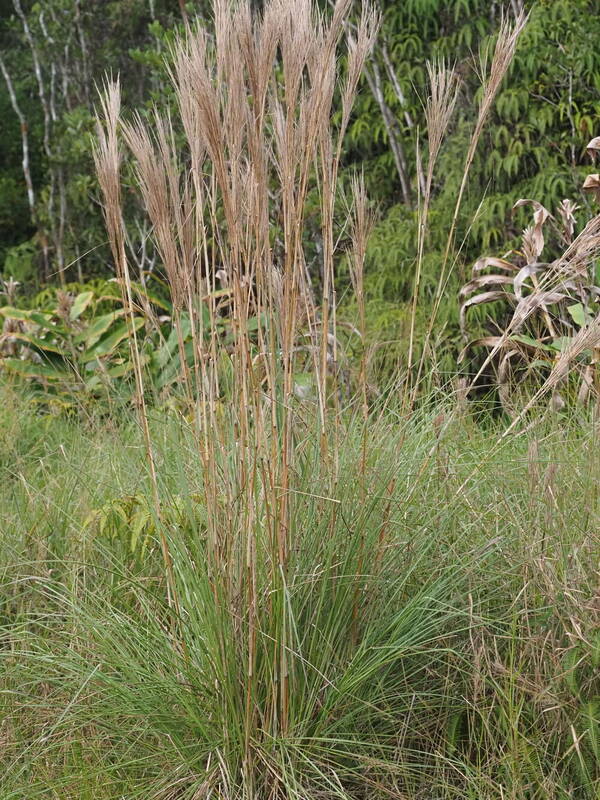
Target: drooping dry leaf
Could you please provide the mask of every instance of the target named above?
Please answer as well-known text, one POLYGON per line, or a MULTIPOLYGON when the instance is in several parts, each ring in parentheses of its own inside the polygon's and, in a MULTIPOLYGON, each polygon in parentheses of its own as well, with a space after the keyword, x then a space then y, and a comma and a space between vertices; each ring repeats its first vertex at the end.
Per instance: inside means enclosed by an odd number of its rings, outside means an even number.
POLYGON ((525 302, 529 302, 531 308, 536 309, 543 306, 552 305, 568 297, 565 293, 557 291, 541 291, 525 299, 525 302))
POLYGON ((586 152, 591 158, 594 163, 596 156, 600 151, 600 137, 594 137, 588 144, 586 147, 586 152))
POLYGON ((520 351, 517 349, 510 349, 503 357, 500 362, 497 373, 498 391, 499 400, 505 413, 513 420, 517 417, 517 411, 511 400, 512 371, 511 366, 511 359, 516 356, 520 357, 520 351))
MULTIPOLYGON (((539 243, 536 243, 536 238, 534 226, 527 226, 522 233, 522 244, 521 246, 522 252, 527 264, 534 262, 539 254, 537 251, 539 243)), ((542 248, 543 246, 543 236, 542 238, 542 248)))
MULTIPOLYGON (((516 306, 508 324, 504 326, 500 336, 491 336, 473 341, 460 353, 460 361, 464 363, 473 347, 489 347, 487 356, 476 377, 490 364, 496 365, 496 383, 502 405, 513 418, 506 433, 511 431, 546 394, 550 405, 557 410, 565 399, 558 391, 560 383, 572 372, 580 376, 580 402, 585 402, 593 388, 589 383, 590 370, 586 370, 587 358, 581 358, 583 352, 592 349, 600 361, 600 314, 573 336, 573 303, 592 309, 600 298, 600 286, 595 285, 595 265, 600 255, 600 215, 594 216, 579 234, 575 234, 575 217, 578 207, 573 201, 564 200, 557 206, 555 219, 540 203, 522 198, 514 207, 533 205, 533 224, 525 231, 523 252, 516 252, 529 262, 523 267, 511 263, 513 250, 500 259, 482 258, 473 267, 471 281, 465 284, 460 293, 461 299, 476 290, 505 284, 498 275, 512 276, 512 291, 507 285, 505 299, 516 306), (550 264, 537 260, 543 246, 543 224, 552 219, 564 245, 564 252, 550 264), (547 380, 540 385, 539 375, 535 375, 533 384, 515 392, 529 368, 535 368, 542 362, 552 367, 547 380), (530 395, 530 391, 537 382, 539 388, 530 395), (535 320, 535 326, 529 329, 530 320, 535 320)), ((460 309, 461 332, 466 343, 466 312, 470 306, 500 300, 502 292, 489 290, 465 302, 460 309)), ((588 176, 584 189, 594 193, 600 203, 600 174, 588 176)), ((600 154, 600 136, 593 143, 600 154)))
POLYGON ((548 218, 553 217, 550 213, 542 204, 537 201, 529 199, 520 199, 513 205, 513 212, 516 208, 528 205, 532 205, 534 209, 533 220, 533 226, 525 229, 523 233, 523 252, 528 262, 535 261, 543 251, 544 243, 543 226, 548 218))
POLYGON ((475 296, 464 302, 461 306, 459 314, 460 322, 460 327, 464 337, 465 336, 466 326, 466 312, 470 307, 499 300, 511 300, 512 296, 504 291, 495 290, 482 293, 475 296))
MULTIPOLYGON (((563 235, 565 240, 568 244, 572 243, 576 221, 575 216, 575 212, 580 209, 577 204, 568 199, 563 199, 557 208, 557 212, 561 219, 563 228, 563 235)), ((598 141, 600 142, 600 137, 598 141)))
POLYGON ((565 293, 546 291, 547 292, 538 291, 519 300, 512 318, 507 330, 513 333, 518 332, 526 321, 539 308, 544 309, 547 305, 551 305, 560 301, 566 298, 565 293))
POLYGON ((587 176, 582 187, 584 191, 587 191, 595 195, 596 200, 600 202, 600 174, 596 173, 597 174, 591 174, 587 176))
POLYGON ((581 376, 581 381, 578 393, 577 401, 579 405, 584 405, 586 402, 593 386, 593 379, 595 370, 594 365, 587 365, 584 369, 581 376))
POLYGON ((516 297, 520 300, 523 298, 523 292, 522 290, 524 281, 533 275, 543 270, 548 268, 549 264, 542 262, 533 262, 520 269, 513 281, 513 285, 516 297))
POLYGON ((513 278, 507 275, 490 274, 474 278, 463 286, 460 290, 459 295, 461 299, 465 297, 473 292, 482 288, 501 285, 509 285, 513 283, 513 278))
POLYGON ((506 259, 505 258, 489 257, 482 257, 476 261, 472 269, 472 273, 473 277, 484 270, 490 267, 494 267, 510 273, 518 272, 519 268, 506 259))
POLYGON ((459 354, 457 361, 457 363, 462 363, 469 351, 473 348, 478 346, 491 348, 500 346, 505 342, 505 337, 501 336, 487 336, 472 341, 463 348, 459 354))
POLYGON ((552 394, 550 403, 550 407, 552 411, 557 412, 561 411, 565 407, 566 403, 559 391, 555 390, 552 394))

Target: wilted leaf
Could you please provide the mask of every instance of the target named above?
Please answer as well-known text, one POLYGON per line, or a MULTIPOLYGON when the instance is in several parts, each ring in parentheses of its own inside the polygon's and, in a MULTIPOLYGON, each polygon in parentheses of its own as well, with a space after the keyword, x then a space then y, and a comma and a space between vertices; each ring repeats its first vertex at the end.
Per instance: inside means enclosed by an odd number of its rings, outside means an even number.
POLYGON ((600 137, 595 137, 586 145, 586 151, 593 161, 595 162, 596 155, 600 152, 600 137))
POLYGON ((500 269, 509 273, 517 272, 519 268, 506 259, 494 257, 483 257, 476 261, 472 269, 472 273, 474 277, 485 269, 493 267, 500 269))
POLYGON ((532 199, 522 198, 517 200, 513 206, 513 210, 519 207, 522 207, 528 205, 532 205, 534 209, 534 224, 542 224, 551 216, 547 209, 538 201, 532 199))
POLYGON ((512 299, 511 295, 503 291, 496 290, 482 293, 475 296, 463 303, 460 309, 460 324, 461 330, 464 335, 466 320, 466 311, 473 306, 496 301, 497 300, 508 300, 512 299))
POLYGON ((510 276, 504 275, 491 274, 474 278, 466 284, 460 289, 459 296, 462 298, 470 294, 474 291, 489 286, 508 285, 512 284, 513 280, 510 276))
POLYGON ((543 262, 534 262, 526 265, 525 267, 521 268, 515 277, 513 283, 515 295, 519 301, 523 298, 522 288, 525 280, 538 272, 546 269, 549 265, 543 262))
POLYGON ((501 405, 506 414, 513 419, 517 416, 517 412, 511 400, 511 376, 512 372, 511 365, 511 359, 516 356, 522 357, 519 349, 512 349, 505 353, 499 365, 497 376, 498 386, 498 393, 501 405))
POLYGON ((586 177, 583 186, 583 190, 594 194, 597 201, 600 201, 600 174, 591 174, 586 177))
POLYGON ((542 204, 537 201, 529 199, 520 199, 514 204, 513 209, 527 205, 532 205, 534 209, 533 219, 534 225, 525 229, 523 235, 523 251, 528 263, 535 261, 539 256, 543 250, 544 246, 543 226, 551 214, 542 204))
POLYGON ((594 373, 595 369, 593 365, 587 365, 582 373, 581 378, 580 389, 579 387, 577 402, 581 405, 585 404, 588 398, 593 385, 594 373))
POLYGON ((531 315, 539 308, 544 308, 548 305, 551 305, 567 298, 564 293, 547 291, 547 292, 539 291, 518 301, 518 304, 510 324, 510 328, 514 331, 518 330, 531 315))
POLYGON ((471 342, 463 348, 459 354, 457 361, 460 363, 463 361, 470 349, 481 346, 491 348, 499 346, 503 343, 505 337, 499 336, 489 336, 487 337, 482 337, 471 342))
POLYGON ((557 208, 557 212, 561 219, 563 227, 563 235, 567 244, 572 243, 576 221, 575 216, 575 212, 579 210, 579 206, 569 199, 563 199, 557 208))
POLYGON ((565 407, 566 403, 563 397, 558 391, 554 391, 551 396, 550 407, 552 411, 557 412, 561 411, 565 407))

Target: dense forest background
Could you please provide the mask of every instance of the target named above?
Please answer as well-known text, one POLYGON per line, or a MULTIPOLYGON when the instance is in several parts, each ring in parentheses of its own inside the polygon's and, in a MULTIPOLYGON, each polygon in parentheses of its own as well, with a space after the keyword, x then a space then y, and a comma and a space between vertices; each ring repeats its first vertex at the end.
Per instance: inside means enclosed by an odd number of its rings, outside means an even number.
MULTIPOLYGON (((0 0, 0 47, 3 88, 0 94, 0 268, 3 277, 19 280, 21 295, 34 296, 46 285, 82 284, 114 274, 103 224, 92 158, 97 90, 107 72, 121 77, 126 114, 135 109, 147 115, 154 103, 165 111, 173 100, 165 64, 174 32, 197 14, 210 25, 210 3, 178 0, 49 0, 0 0)), ((426 317, 463 169, 464 154, 477 110, 481 54, 493 40, 503 14, 519 12, 523 0, 506 3, 483 0, 409 0, 382 3, 383 22, 378 41, 363 77, 346 143, 342 181, 361 168, 378 221, 368 243, 366 283, 367 311, 376 340, 402 340, 414 278, 417 203, 424 179, 420 164, 426 156, 424 113, 427 61, 441 57, 456 65, 462 79, 458 114, 443 149, 437 175, 420 296, 421 315, 426 317)), ((573 198, 586 212, 592 201, 580 191, 586 170, 585 145, 597 132, 595 121, 600 105, 600 21, 593 0, 542 0, 524 5, 531 15, 513 64, 499 94, 472 168, 458 229, 462 267, 450 277, 446 293, 450 301, 440 315, 451 336, 457 325, 456 293, 471 261, 483 254, 501 254, 514 245, 530 217, 529 208, 510 213, 517 198, 534 198, 553 210, 562 198, 573 198)), ((143 215, 133 199, 127 211, 130 256, 140 276, 161 273, 143 215)), ((319 233, 314 225, 312 268, 318 279, 319 233)))

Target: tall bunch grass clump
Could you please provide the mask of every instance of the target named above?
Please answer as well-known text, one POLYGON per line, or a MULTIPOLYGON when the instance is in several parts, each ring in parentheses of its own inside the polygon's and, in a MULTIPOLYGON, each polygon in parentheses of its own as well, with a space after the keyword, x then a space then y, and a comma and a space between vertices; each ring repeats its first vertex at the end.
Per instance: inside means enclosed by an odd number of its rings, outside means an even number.
MULTIPOLYGON (((391 689, 384 678, 401 653, 431 636, 449 614, 436 604, 435 590, 402 605, 395 590, 380 626, 371 624, 381 581, 392 569, 384 535, 366 522, 374 507, 367 481, 366 429, 356 471, 343 464, 339 443, 346 434, 341 407, 345 400, 339 366, 334 265, 340 230, 350 229, 353 284, 361 307, 363 265, 369 221, 365 191, 357 178, 348 220, 334 219, 343 140, 361 70, 374 39, 378 18, 367 4, 352 39, 343 38, 349 0, 339 0, 326 20, 308 0, 270 0, 258 17, 249 4, 218 1, 214 7, 214 37, 198 26, 174 45, 171 73, 180 125, 157 114, 149 121, 119 122, 119 85, 107 87, 95 161, 104 195, 107 226, 126 304, 131 305, 120 190, 121 140, 130 149, 138 185, 169 284, 181 351, 182 385, 193 412, 207 527, 191 551, 180 549, 165 520, 158 494, 159 476, 144 403, 143 375, 134 334, 131 338, 139 400, 162 552, 168 607, 170 672, 182 672, 202 688, 187 710, 194 715, 200 784, 227 797, 301 797, 312 791, 343 793, 366 758, 385 763, 393 743, 392 728, 378 712, 391 689), (320 297, 314 294, 305 253, 309 193, 317 197, 322 249, 320 297), (352 473, 363 505, 353 523, 343 512, 352 473), (219 321, 224 296, 234 331, 225 349, 219 321), (193 358, 190 367, 183 343, 185 325, 191 326, 193 358), (343 81, 337 68, 340 49, 347 58, 343 81), (339 93, 341 114, 334 122, 333 99, 339 93)), ((359 417, 367 426, 366 375, 362 369, 359 417)))
MULTIPOLYGON (((335 310, 334 255, 337 240, 334 212, 341 148, 362 66, 372 44, 377 24, 376 15, 365 5, 356 37, 345 45, 348 62, 345 81, 340 85, 336 59, 350 2, 340 0, 327 22, 307 0, 272 0, 257 17, 248 3, 215 2, 214 39, 201 27, 189 31, 174 47, 172 77, 185 144, 182 149, 172 121, 156 115, 148 125, 139 118, 122 126, 123 136, 134 157, 136 178, 153 228, 154 241, 168 279, 181 346, 182 382, 195 412, 199 451, 204 469, 209 513, 208 558, 217 585, 225 590, 229 607, 241 602, 249 610, 252 629, 259 541, 265 546, 274 584, 285 582, 286 564, 294 533, 292 479, 300 417, 295 407, 296 372, 308 372, 315 395, 316 431, 321 446, 324 496, 337 476, 335 440, 339 401, 335 310), (304 251, 307 196, 313 186, 318 189, 323 247, 321 300, 314 297, 304 251), (224 284, 234 331, 226 352, 221 345, 218 301, 224 284), (183 317, 192 328, 192 368, 183 350, 183 317), (333 97, 341 92, 341 121, 333 125, 333 97), (221 403, 226 382, 227 404, 221 403)), ((118 84, 110 85, 103 101, 104 124, 95 159, 104 196, 107 226, 127 302, 131 305, 121 206, 118 84)), ((277 698, 281 725, 286 728, 288 691, 283 678, 277 698)), ((141 367, 136 370, 142 425, 147 428, 141 367)), ((355 272, 361 272, 365 243, 356 240, 355 272)), ((152 444, 148 441, 148 459, 153 470, 152 444)), ((364 194, 356 190, 357 204, 365 204, 364 194)))
POLYGON ((358 774, 395 772, 393 705, 406 703, 391 679, 404 655, 445 631, 456 613, 439 603, 439 587, 451 577, 443 574, 403 599, 405 575, 393 577, 400 569, 381 523, 370 525, 371 514, 380 519, 387 498, 373 491, 367 432, 369 415, 364 364, 355 408, 362 430, 356 468, 342 442, 354 417, 341 407, 349 401, 342 380, 336 320, 335 260, 341 231, 349 230, 351 274, 359 308, 359 326, 364 337, 362 274, 369 222, 367 199, 360 179, 354 180, 348 219, 335 219, 342 145, 362 67, 374 40, 378 19, 367 3, 351 39, 344 36, 349 0, 338 0, 326 19, 309 0, 271 0, 257 16, 248 2, 215 2, 214 37, 198 26, 174 45, 171 71, 178 117, 120 122, 118 84, 108 86, 96 158, 113 252, 126 295, 130 279, 124 246, 120 182, 121 141, 130 150, 137 182, 169 284, 181 351, 181 382, 193 413, 206 514, 201 541, 183 549, 167 525, 158 495, 159 476, 147 420, 141 364, 135 372, 163 556, 170 641, 162 657, 200 688, 194 701, 188 695, 186 728, 196 731, 184 746, 197 748, 198 785, 226 797, 269 798, 306 797, 315 792, 345 796, 364 781, 358 774), (322 248, 320 295, 314 292, 306 257, 307 212, 316 195, 322 248), (234 331, 225 348, 218 321, 225 301, 234 331), (185 357, 184 326, 191 326, 193 360, 185 357), (342 52, 346 61, 343 81, 337 63, 342 52), (361 505, 347 504, 353 491, 361 505), (333 117, 336 95, 342 113, 333 117), (395 588, 380 594, 387 579, 395 588))

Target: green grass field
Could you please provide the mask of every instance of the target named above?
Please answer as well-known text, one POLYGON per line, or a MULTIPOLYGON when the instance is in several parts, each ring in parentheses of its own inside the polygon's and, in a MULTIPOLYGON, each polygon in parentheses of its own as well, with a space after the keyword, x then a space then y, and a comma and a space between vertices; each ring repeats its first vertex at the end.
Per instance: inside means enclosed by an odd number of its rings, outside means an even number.
MULTIPOLYGON (((298 410, 295 472, 291 485, 291 544, 285 576, 274 583, 262 517, 253 522, 257 565, 253 588, 252 627, 247 597, 226 594, 228 577, 215 574, 208 554, 206 488, 191 425, 174 414, 150 413, 160 497, 160 519, 155 515, 144 447, 133 417, 69 420, 36 414, 24 393, 2 389, 0 444, 2 500, 0 511, 0 794, 1 800, 155 798, 471 798, 475 800, 597 798, 599 789, 600 603, 598 565, 600 520, 598 427, 591 419, 562 419, 505 440, 440 406, 405 420, 389 409, 369 419, 365 438, 362 421, 348 414, 342 425, 337 478, 325 475, 310 417, 298 410), (169 539, 178 608, 168 607, 159 541, 161 530, 169 539), (285 725, 277 698, 284 679, 289 689, 285 725), (253 675, 248 672, 248 649, 253 641, 253 675)), ((226 512, 237 517, 246 510, 235 502, 226 512)))

